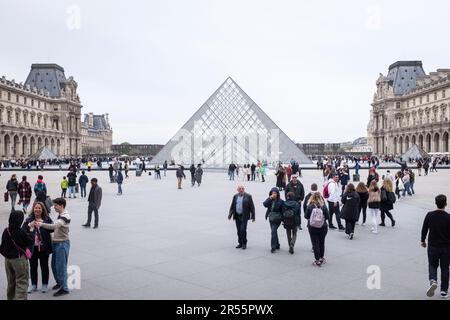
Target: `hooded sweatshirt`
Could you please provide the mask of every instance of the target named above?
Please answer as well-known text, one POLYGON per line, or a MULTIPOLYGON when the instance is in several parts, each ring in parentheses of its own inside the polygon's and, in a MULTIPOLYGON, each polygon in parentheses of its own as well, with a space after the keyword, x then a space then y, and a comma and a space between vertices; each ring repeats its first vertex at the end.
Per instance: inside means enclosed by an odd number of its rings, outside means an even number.
POLYGON ((295 226, 300 226, 301 224, 301 211, 300 206, 298 202, 292 199, 288 200, 286 200, 283 205, 283 212, 287 210, 291 210, 294 212, 295 226))
POLYGON ((20 229, 23 222, 24 218, 23 212, 19 211, 12 211, 9 217, 9 226, 4 231, 2 235, 2 241, 0 247, 0 253, 7 259, 14 259, 25 256, 26 247, 33 245, 33 240, 32 235, 20 229))
POLYGON ((269 197, 263 202, 263 206, 267 208, 266 214, 265 217, 267 219, 269 214, 271 211, 278 212, 282 213, 282 209, 284 201, 280 198, 280 193, 278 188, 276 187, 274 187, 270 190, 269 195, 269 197), (277 199, 274 201, 275 203, 272 210, 272 205, 273 201, 271 197, 270 196, 273 193, 271 192, 276 192, 277 194, 277 199))

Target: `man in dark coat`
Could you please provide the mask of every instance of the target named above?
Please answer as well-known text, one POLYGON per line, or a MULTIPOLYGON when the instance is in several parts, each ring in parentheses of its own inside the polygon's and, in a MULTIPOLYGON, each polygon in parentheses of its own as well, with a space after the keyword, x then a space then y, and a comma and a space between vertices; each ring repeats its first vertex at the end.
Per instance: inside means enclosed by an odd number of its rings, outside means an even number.
POLYGON ((100 208, 102 199, 102 188, 97 184, 98 182, 96 178, 92 178, 91 181, 91 187, 90 192, 88 198, 88 219, 87 223, 82 226, 85 227, 90 227, 91 220, 92 216, 92 212, 94 212, 95 221, 94 222, 94 229, 98 228, 98 223, 99 219, 98 210, 100 208))
POLYGON ((354 184, 350 183, 347 188, 345 193, 341 196, 341 200, 343 207, 340 213, 340 218, 344 219, 346 223, 345 232, 348 236, 351 241, 353 238, 356 221, 358 220, 359 216, 359 207, 360 199, 358 194, 355 189, 354 184))
POLYGON ((235 220, 238 238, 238 244, 236 248, 241 248, 245 250, 247 242, 247 224, 250 219, 255 223, 255 209, 251 194, 245 193, 245 189, 242 185, 237 188, 238 193, 234 195, 230 208, 228 218, 230 221, 232 217, 235 220))
MULTIPOLYGON (((285 193, 285 199, 287 199, 287 195, 289 192, 293 192, 294 196, 292 200, 294 200, 298 202, 301 209, 301 204, 304 199, 305 196, 304 187, 300 181, 299 181, 297 173, 291 176, 291 182, 286 186, 285 193)), ((301 221, 298 229, 302 230, 301 225, 301 221)))

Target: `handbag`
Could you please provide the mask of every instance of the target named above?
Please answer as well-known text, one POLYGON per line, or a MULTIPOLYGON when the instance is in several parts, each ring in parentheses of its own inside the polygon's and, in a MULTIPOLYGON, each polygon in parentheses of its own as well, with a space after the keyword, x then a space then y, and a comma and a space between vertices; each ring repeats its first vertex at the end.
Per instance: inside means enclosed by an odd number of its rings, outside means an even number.
POLYGON ((22 251, 25 255, 26 259, 30 260, 32 256, 32 254, 28 247, 26 250, 24 250, 17 245, 13 239, 11 234, 9 230, 9 228, 7 228, 7 231, 11 239, 11 240, 16 247, 17 251, 18 249, 19 256, 20 258, 20 252, 22 251))
POLYGON ((7 190, 4 194, 4 201, 7 202, 8 202, 9 196, 9 194, 7 190))
POLYGON ((268 218, 269 216, 269 222, 274 223, 281 223, 282 219, 282 215, 281 212, 277 212, 273 211, 274 209, 275 202, 273 200, 272 204, 272 207, 270 212, 269 213, 268 218))

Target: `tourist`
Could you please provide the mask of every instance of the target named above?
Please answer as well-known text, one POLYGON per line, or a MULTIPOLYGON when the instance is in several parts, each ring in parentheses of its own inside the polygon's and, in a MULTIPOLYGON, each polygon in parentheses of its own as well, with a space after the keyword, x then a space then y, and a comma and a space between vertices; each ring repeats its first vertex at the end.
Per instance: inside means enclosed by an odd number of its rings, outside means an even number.
MULTIPOLYGON (((285 192, 285 198, 287 201, 287 194, 292 191, 294 195, 292 200, 297 201, 300 207, 300 212, 301 210, 301 204, 304 199, 305 195, 304 188, 303 184, 299 181, 298 176, 299 175, 295 174, 291 176, 291 180, 286 187, 285 192)), ((301 221, 300 219, 298 226, 301 231, 301 221)))
POLYGON ((114 169, 111 163, 109 167, 110 168, 108 168, 110 180, 110 183, 114 183, 115 182, 114 179, 115 181, 114 176, 114 169))
POLYGON ((37 221, 35 222, 35 226, 54 231, 52 241, 52 262, 51 260, 52 271, 57 284, 53 288, 53 290, 59 290, 53 294, 55 297, 68 294, 69 290, 67 282, 68 277, 67 268, 70 247, 69 230, 71 219, 69 214, 66 209, 66 200, 62 198, 57 198, 52 201, 56 212, 58 213, 58 217, 55 223, 49 224, 37 221))
POLYGON ((203 170, 201 166, 201 164, 198 164, 194 174, 194 178, 198 185, 198 187, 199 187, 202 181, 203 170))
POLYGON ((117 178, 116 179, 118 187, 118 191, 117 195, 122 195, 122 184, 124 179, 123 176, 122 172, 119 168, 117 175, 117 178))
POLYGON ((429 175, 428 174, 429 166, 429 159, 427 158, 424 162, 423 167, 425 172, 425 176, 429 175))
POLYGON ((368 190, 364 182, 359 182, 356 188, 356 193, 357 191, 360 201, 359 205, 359 209, 358 222, 361 213, 362 211, 363 216, 363 220, 361 226, 364 226, 366 222, 366 219, 367 203, 369 195, 368 190))
POLYGON ((229 212, 228 218, 229 220, 232 218, 235 220, 238 238, 238 245, 235 247, 238 249, 240 248, 245 250, 247 246, 247 224, 250 219, 255 223, 255 209, 253 201, 251 195, 245 192, 244 186, 240 185, 237 189, 238 193, 234 195, 232 201, 229 212))
POLYGON ((278 188, 275 187, 270 190, 269 197, 263 202, 263 206, 267 208, 265 216, 265 220, 269 219, 271 231, 271 252, 274 253, 275 251, 280 249, 280 245, 277 231, 281 223, 282 219, 282 215, 283 201, 280 197, 280 193, 278 188))
POLYGON ((404 185, 402 180, 403 174, 401 171, 398 171, 395 176, 395 181, 394 179, 395 187, 395 193, 399 199, 401 198, 400 191, 403 191, 404 189, 404 185))
POLYGON ((289 164, 286 169, 287 181, 289 183, 290 183, 292 175, 293 175, 293 172, 292 165, 289 164))
POLYGON ((86 190, 87 184, 89 181, 89 180, 86 174, 85 176, 85 171, 83 170, 81 175, 79 178, 78 182, 80 186, 80 194, 81 198, 85 198, 86 196, 86 190))
POLYGON ((22 204, 22 209, 24 213, 25 214, 28 207, 31 201, 32 192, 31 187, 31 186, 27 180, 27 176, 22 176, 22 181, 18 184, 18 188, 19 200, 18 204, 22 204))
POLYGON ((63 179, 60 184, 62 192, 61 190, 61 197, 66 198, 66 193, 69 186, 69 183, 66 177, 67 176, 63 176, 63 179))
POLYGON ((19 188, 16 174, 12 174, 11 178, 8 181, 6 187, 6 189, 9 195, 11 202, 11 211, 14 211, 19 188))
POLYGON ((176 175, 178 183, 178 189, 182 189, 181 184, 182 184, 182 180, 183 178, 186 179, 186 177, 184 173, 184 168, 181 164, 177 169, 176 171, 176 175))
POLYGON ((256 169, 256 165, 253 163, 252 162, 250 169, 251 167, 251 181, 255 181, 256 176, 255 173, 256 169))
POLYGON ((247 181, 250 181, 251 177, 251 171, 250 164, 247 164, 246 169, 247 181))
POLYGON ((339 179, 342 187, 341 194, 343 194, 348 183, 350 179, 350 174, 348 166, 345 163, 339 172, 339 179))
POLYGON ((195 173, 196 169, 194 164, 192 163, 189 170, 191 175, 191 182, 192 188, 195 184, 195 173))
POLYGON ((168 166, 167 160, 165 160, 163 164, 164 177, 165 176, 166 178, 166 173, 168 166))
POLYGON ((413 170, 409 169, 408 171, 410 179, 410 183, 409 188, 413 196, 414 195, 415 195, 414 187, 415 181, 415 172, 414 174, 413 170))
POLYGON ((265 178, 266 174, 267 164, 264 162, 263 162, 260 170, 261 176, 261 181, 264 182, 265 182, 265 178))
POLYGON ((286 171, 282 164, 280 163, 277 170, 275 174, 277 178, 276 187, 281 191, 286 188, 286 171))
POLYGON ((160 170, 159 164, 158 163, 155 167, 155 179, 159 179, 159 180, 161 179, 160 170))
POLYGON ((29 279, 29 267, 26 256, 27 248, 33 244, 33 240, 32 235, 27 233, 23 230, 21 228, 24 218, 23 212, 14 210, 9 214, 9 226, 3 231, 0 247, 0 254, 4 256, 7 284, 7 300, 27 300, 27 291, 29 279))
POLYGON ((99 216, 98 211, 101 205, 102 197, 102 188, 98 185, 98 181, 96 178, 92 178, 91 181, 91 187, 90 192, 88 198, 88 220, 86 224, 82 225, 84 227, 90 228, 92 216, 92 212, 94 212, 94 229, 98 228, 99 216))
POLYGON ((389 210, 393 210, 393 205, 396 201, 396 197, 393 191, 393 184, 392 180, 388 179, 384 179, 386 180, 383 180, 383 184, 380 191, 380 195, 381 203, 380 201, 381 221, 380 226, 385 226, 385 216, 388 216, 391 221, 392 228, 393 226, 394 228, 396 222, 393 217, 389 210))
POLYGON ((406 191, 410 197, 411 195, 412 197, 412 193, 410 189, 410 177, 408 169, 407 171, 406 169, 403 173, 402 181, 404 186, 404 188, 402 196, 405 197, 406 191))
POLYGON ((315 259, 313 263, 314 266, 321 267, 326 261, 324 256, 325 252, 325 239, 328 229, 327 220, 331 220, 325 201, 320 193, 318 192, 312 194, 309 200, 307 209, 304 214, 305 219, 308 221, 307 224, 315 259))
POLYGON ((297 230, 301 223, 301 210, 300 204, 296 199, 295 193, 291 191, 286 194, 286 200, 283 204, 282 211, 283 215, 282 217, 283 225, 286 230, 287 237, 289 248, 289 253, 294 255, 294 248, 296 240, 297 234, 297 230))
MULTIPOLYGON (((43 180, 43 176, 42 175, 38 175, 38 177, 37 181, 34 186, 34 190, 36 198, 35 201, 37 201, 45 203, 45 202, 47 198, 47 190, 46 185, 43 180)), ((48 206, 47 209, 49 209, 48 206)))
POLYGON ((75 189, 77 180, 76 179, 77 177, 76 172, 75 170, 71 170, 67 175, 69 190, 69 198, 76 198, 76 196, 75 189))
POLYGON ((367 187, 368 188, 369 188, 372 180, 375 180, 377 183, 379 180, 379 176, 377 172, 376 171, 375 167, 371 167, 369 170, 369 172, 366 185, 367 187))
POLYGON ((369 213, 371 216, 372 226, 371 230, 373 234, 378 234, 377 221, 377 216, 380 210, 380 203, 381 201, 380 190, 378 187, 376 180, 372 180, 368 190, 369 194, 368 201, 368 208, 369 213))
POLYGON ((328 203, 329 213, 329 229, 337 229, 333 224, 332 220, 333 214, 335 214, 338 227, 340 232, 345 230, 341 222, 340 213, 340 203, 341 191, 338 185, 339 177, 336 173, 330 173, 330 178, 324 189, 327 189, 327 192, 324 192, 324 196, 328 203))
POLYGON ((32 256, 29 262, 30 264, 31 285, 28 289, 28 293, 31 293, 37 290, 38 278, 38 265, 40 264, 42 279, 42 286, 41 290, 44 294, 48 291, 49 275, 49 264, 48 266, 49 257, 52 252, 52 242, 50 233, 54 231, 37 227, 36 222, 43 222, 47 224, 52 224, 53 222, 49 216, 45 204, 36 201, 33 205, 32 211, 29 216, 25 221, 22 227, 23 230, 33 235, 34 243, 31 247, 32 256))
POLYGON ((303 204, 303 212, 305 213, 307 209, 307 205, 308 207, 310 197, 315 193, 318 192, 318 187, 316 183, 312 183, 310 189, 311 187, 311 190, 305 197, 303 204))
POLYGON ((126 160, 124 166, 125 178, 129 178, 128 174, 129 168, 128 160, 126 160))
POLYGON ((437 270, 440 265, 441 271, 441 298, 448 298, 449 276, 450 246, 450 216, 445 210, 447 203, 447 197, 442 194, 435 197, 435 203, 438 208, 434 211, 428 212, 424 220, 421 235, 421 244, 425 249, 427 246, 426 239, 428 234, 428 247, 427 251, 428 257, 428 265, 430 286, 427 292, 427 297, 432 297, 438 286, 437 279, 437 270))
POLYGON ((343 207, 341 211, 341 217, 345 220, 346 224, 345 228, 345 232, 348 236, 351 241, 354 236, 355 224, 358 220, 360 199, 358 194, 353 184, 351 183, 347 185, 346 189, 341 198, 342 204, 343 202, 343 207))
POLYGON ((423 163, 422 159, 419 159, 417 162, 418 175, 421 176, 422 171, 423 163))

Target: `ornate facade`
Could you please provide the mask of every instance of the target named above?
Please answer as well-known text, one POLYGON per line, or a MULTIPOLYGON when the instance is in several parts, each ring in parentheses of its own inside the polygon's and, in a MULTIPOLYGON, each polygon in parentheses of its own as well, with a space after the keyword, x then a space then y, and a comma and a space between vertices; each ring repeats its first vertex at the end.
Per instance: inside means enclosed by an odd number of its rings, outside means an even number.
POLYGON ((412 144, 416 144, 426 151, 440 153, 449 152, 450 116, 450 69, 440 69, 427 75, 423 70, 421 61, 400 61, 390 65, 388 76, 380 75, 376 83, 377 91, 374 95, 368 128, 368 140, 375 154, 385 154, 400 155, 407 151, 412 144))
POLYGON ((84 115, 84 120, 82 124, 82 151, 83 155, 104 154, 108 154, 112 152, 112 129, 109 123, 109 114, 99 115, 94 115, 93 113, 89 113, 84 115))
POLYGON ((82 106, 77 91, 77 82, 71 77, 66 79, 63 68, 55 64, 32 64, 30 73, 24 85, 13 80, 8 80, 3 76, 0 80, 0 159, 27 158, 42 147, 46 146, 59 157, 76 157, 81 156, 81 110, 82 106))

